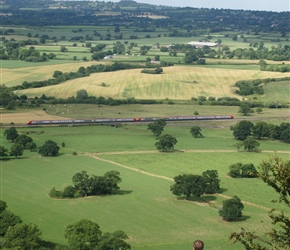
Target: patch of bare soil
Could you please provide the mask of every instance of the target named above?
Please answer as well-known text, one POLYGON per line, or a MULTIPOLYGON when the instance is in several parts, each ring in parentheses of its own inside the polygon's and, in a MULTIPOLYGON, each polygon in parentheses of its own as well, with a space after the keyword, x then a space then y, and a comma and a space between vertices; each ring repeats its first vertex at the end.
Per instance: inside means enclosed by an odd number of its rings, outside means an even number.
POLYGON ((5 124, 9 124, 12 122, 17 125, 18 124, 25 124, 29 121, 34 120, 53 120, 66 119, 70 119, 64 117, 54 116, 47 114, 45 111, 41 110, 34 110, 36 111, 32 111, 20 113, 10 113, 0 114, 0 122, 5 125, 5 124))

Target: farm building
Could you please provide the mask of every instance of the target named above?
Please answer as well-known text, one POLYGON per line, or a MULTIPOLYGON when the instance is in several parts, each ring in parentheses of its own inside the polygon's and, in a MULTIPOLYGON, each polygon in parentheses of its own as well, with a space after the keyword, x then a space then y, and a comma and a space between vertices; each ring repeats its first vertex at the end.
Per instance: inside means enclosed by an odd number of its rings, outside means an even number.
POLYGON ((198 48, 203 48, 204 46, 213 47, 217 47, 218 45, 218 43, 207 42, 203 42, 194 41, 187 43, 198 48))

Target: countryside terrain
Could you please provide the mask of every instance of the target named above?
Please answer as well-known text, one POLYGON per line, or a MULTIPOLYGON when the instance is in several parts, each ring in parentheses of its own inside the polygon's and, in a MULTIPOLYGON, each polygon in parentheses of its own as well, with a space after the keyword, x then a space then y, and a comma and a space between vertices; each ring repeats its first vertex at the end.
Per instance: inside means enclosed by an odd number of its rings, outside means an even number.
MULTIPOLYGON (((202 10, 174 9, 142 4, 137 8, 134 1, 122 1, 118 4, 100 2, 89 5, 92 10, 98 6, 99 10, 95 13, 98 23, 90 25, 77 10, 75 23, 69 25, 63 16, 68 5, 77 3, 60 2, 34 3, 30 0, 24 7, 22 2, 16 1, 17 10, 10 7, 12 1, 6 1, 3 13, 21 12, 23 17, 30 13, 31 20, 21 18, 21 14, 11 21, 8 14, 4 20, 0 44, 4 48, 8 42, 15 43, 29 39, 37 40, 39 44, 20 47, 19 53, 32 47, 39 55, 53 53, 57 57, 41 62, 31 62, 17 59, 1 60, 1 83, 11 90, 18 98, 11 108, 2 105, 0 110, 1 120, 0 136, 1 146, 10 149, 13 143, 5 138, 4 131, 13 125, 20 134, 28 134, 39 148, 47 140, 54 140, 60 147, 58 156, 43 157, 36 151, 25 150, 21 157, 0 160, 0 178, 1 182, 0 199, 6 202, 10 211, 21 217, 23 223, 35 223, 40 229, 44 240, 67 246, 68 242, 64 235, 66 227, 82 219, 87 219, 99 224, 103 232, 122 230, 128 235, 128 242, 133 249, 148 250, 190 250, 195 239, 203 240, 207 249, 244 249, 241 244, 233 244, 229 239, 230 233, 239 231, 242 227, 262 235, 273 227, 267 213, 273 208, 284 211, 289 217, 289 210, 281 203, 272 203, 272 199, 277 199, 277 193, 258 178, 233 178, 228 175, 230 165, 240 162, 244 164, 253 163, 258 170, 262 161, 268 161, 270 157, 278 156, 285 162, 290 160, 289 143, 265 138, 259 140, 260 145, 257 151, 249 152, 243 149, 237 150, 235 144, 239 141, 234 138, 231 128, 241 120, 248 120, 254 123, 262 121, 276 125, 289 122, 289 97, 290 91, 289 72, 262 71, 260 65, 262 59, 249 59, 234 53, 232 59, 226 51, 245 50, 256 43, 269 51, 289 45, 290 34, 285 27, 285 13, 272 13, 280 21, 274 27, 261 23, 254 28, 246 22, 255 15, 250 12, 229 11, 227 15, 237 15, 245 17, 238 24, 216 23, 217 31, 210 30, 207 21, 200 27, 185 27, 178 16, 192 10, 199 22, 203 14, 202 10), (155 146, 157 139, 148 128, 147 123, 125 123, 117 126, 95 125, 27 126, 29 120, 58 120, 63 119, 157 117, 192 115, 197 113, 201 115, 233 115, 235 119, 220 121, 204 121, 168 122, 162 134, 169 134, 177 138, 177 143, 171 152, 159 152, 155 146), (53 187, 60 190, 72 183, 72 175, 85 170, 88 174, 101 175, 111 170, 118 171, 122 179, 119 190, 116 194, 70 199, 53 199, 48 194, 53 187), (161 61, 172 62, 173 66, 160 66, 164 71, 160 74, 143 74, 139 68, 93 73, 87 76, 67 80, 55 85, 32 88, 16 88, 25 82, 44 81, 52 78, 56 71, 67 73, 94 65, 112 65, 116 63, 137 64, 144 68, 149 58, 153 60, 157 55, 161 61), (187 200, 172 194, 169 187, 174 184, 173 177, 183 174, 201 175, 205 170, 218 170, 221 192, 187 200), (185 44, 192 41, 215 41, 222 39, 221 45, 213 49, 216 54, 212 57, 205 53, 206 64, 185 63, 186 51, 178 50, 176 57, 159 49, 172 44, 185 44), (224 220, 217 214, 224 201, 236 195, 241 199, 244 206, 243 217, 231 223, 224 220), (138 100, 155 101, 159 104, 123 104, 117 105, 74 103, 68 100, 76 99, 79 90, 83 90, 91 97, 119 100, 138 100), (283 79, 263 84, 263 94, 237 95, 236 81, 256 79, 283 79), (94 61, 90 49, 102 44, 106 46, 102 51, 113 51, 118 42, 123 43, 125 49, 108 60, 103 58, 94 61), (241 103, 251 103, 253 112, 246 115, 240 113, 240 105, 211 105, 209 98, 234 98, 241 103), (55 12, 56 19, 42 18, 38 26, 32 22, 43 9, 50 13, 61 6, 59 12, 55 12), (204 138, 193 138, 190 133, 191 126, 200 126, 204 138), (151 47, 146 53, 142 55, 142 46, 151 47), (152 13, 149 19, 146 13, 149 9, 152 13), (44 95, 55 99, 40 99, 44 95), (256 107, 261 107, 263 111, 257 112, 256 107), (80 40, 73 40, 77 36, 81 36, 80 40), (20 106, 21 95, 24 100, 20 106), (63 45, 67 50, 61 51, 63 45)), ((271 60, 265 58, 267 65, 290 66, 289 59, 271 60)), ((219 11, 209 10, 208 17, 223 15, 219 11)), ((269 13, 260 12, 266 18, 269 13)), ((79 11, 89 11, 84 7, 79 11)))

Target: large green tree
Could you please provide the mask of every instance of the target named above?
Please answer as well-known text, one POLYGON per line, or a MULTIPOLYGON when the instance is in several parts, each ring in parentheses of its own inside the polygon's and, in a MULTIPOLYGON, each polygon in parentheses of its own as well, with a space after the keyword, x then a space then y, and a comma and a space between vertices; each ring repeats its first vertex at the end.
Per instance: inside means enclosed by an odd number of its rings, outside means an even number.
POLYGON ((39 153, 44 156, 55 156, 57 155, 60 148, 59 147, 56 142, 55 142, 51 140, 46 140, 48 141, 45 141, 44 145, 42 145, 39 149, 38 153, 39 153))
POLYGON ((10 149, 10 154, 8 155, 12 156, 16 156, 14 157, 17 158, 22 155, 23 155, 23 146, 17 143, 16 143, 12 145, 10 149))
POLYGON ((238 220, 241 216, 242 218, 242 211, 244 207, 240 199, 236 196, 235 196, 230 199, 223 201, 223 206, 221 210, 219 210, 219 214, 224 220, 229 221, 233 221, 238 220))
POLYGON ((13 226, 17 224, 22 222, 19 216, 17 216, 8 210, 6 210, 0 213, 0 235, 3 236, 4 236, 10 226, 13 226))
POLYGON ((162 152, 174 150, 174 146, 177 142, 177 139, 174 137, 168 134, 166 134, 164 135, 159 137, 157 143, 156 141, 155 145, 158 150, 164 151, 162 152))
POLYGON ((7 140, 11 140, 13 143, 14 141, 19 135, 15 127, 11 127, 7 129, 4 131, 4 136, 5 136, 7 140))
POLYGON ((180 196, 185 195, 187 200, 188 199, 192 196, 196 197, 200 197, 204 192, 205 184, 203 177, 199 175, 187 174, 182 174, 184 175, 179 175, 174 177, 175 184, 173 184, 170 188, 171 192, 175 195, 180 196))
POLYGON ((165 126, 166 126, 166 121, 163 119, 158 119, 153 122, 154 123, 150 123, 148 124, 148 128, 155 136, 159 136, 161 135, 163 131, 165 126))
POLYGON ((41 240, 40 235, 41 237, 41 232, 38 227, 34 224, 27 224, 19 223, 21 224, 17 224, 14 226, 10 226, 7 231, 3 239, 3 244, 5 248, 11 249, 32 250, 40 249, 41 240))
POLYGON ((102 233, 98 224, 86 219, 83 219, 73 224, 67 226, 65 232, 65 238, 67 238, 68 239, 69 249, 74 250, 92 250, 96 248, 101 238, 102 233))
POLYGON ((91 185, 89 176, 86 171, 82 171, 77 173, 72 177, 72 181, 74 185, 75 190, 78 192, 79 192, 80 196, 87 196, 89 193, 91 188, 90 187, 91 185))
POLYGON ((269 186, 274 189, 277 194, 277 199, 272 201, 274 203, 278 202, 284 205, 285 210, 279 211, 273 209, 269 212, 269 216, 271 220, 274 227, 268 231, 265 235, 259 235, 255 232, 245 230, 243 227, 240 232, 235 232, 230 235, 230 239, 232 239, 234 243, 239 242, 243 245, 245 249, 249 249, 270 250, 274 249, 276 250, 289 249, 290 245, 290 218, 289 214, 290 210, 290 170, 289 161, 287 162, 283 161, 280 157, 274 156, 276 157, 272 157, 267 161, 263 161, 260 166, 259 176, 263 182, 269 186))
POLYGON ((97 247, 96 246, 96 250, 124 250, 131 249, 131 248, 130 244, 125 241, 129 238, 128 237, 124 232, 119 230, 112 233, 105 233, 103 234, 97 247))
POLYGON ((7 148, 3 147, 5 146, 0 146, 0 156, 1 158, 6 157, 8 157, 8 153, 9 153, 7 148))
POLYGON ((250 151, 254 151, 257 150, 260 145, 260 143, 256 140, 254 138, 248 137, 247 139, 243 141, 244 150, 250 151))
POLYGON ((219 191, 220 191, 220 181, 217 170, 207 170, 202 173, 202 176, 204 180, 205 185, 204 188, 204 193, 209 194, 213 194, 219 191))
POLYGON ((266 122, 262 121, 260 121, 256 123, 252 129, 253 135, 256 138, 260 140, 260 139, 264 138, 268 138, 270 137, 270 133, 269 126, 266 122))
POLYGON ((30 146, 33 141, 33 139, 25 134, 23 134, 19 135, 16 139, 15 142, 23 146, 23 148, 28 149, 29 149, 29 144, 30 146))
POLYGON ((233 130, 233 134, 236 139, 241 140, 245 140, 247 137, 251 135, 254 125, 251 121, 243 120, 239 122, 231 128, 233 130))

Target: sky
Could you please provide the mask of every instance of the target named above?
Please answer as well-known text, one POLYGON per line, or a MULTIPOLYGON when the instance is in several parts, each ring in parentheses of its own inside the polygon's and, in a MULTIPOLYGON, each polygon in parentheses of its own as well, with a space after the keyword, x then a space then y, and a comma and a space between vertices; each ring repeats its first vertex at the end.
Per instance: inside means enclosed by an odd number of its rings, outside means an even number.
MULTIPOLYGON (((203 8, 233 9, 256 10, 262 10, 279 12, 286 11, 290 11, 290 0, 133 0, 140 3, 147 3, 157 5, 161 5, 179 7, 186 7, 186 6, 190 7, 203 8)), ((111 0, 111 2, 118 2, 118 0, 111 0)))

